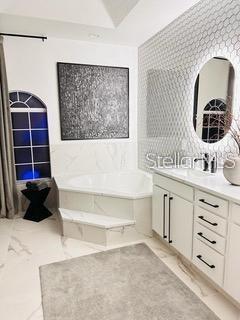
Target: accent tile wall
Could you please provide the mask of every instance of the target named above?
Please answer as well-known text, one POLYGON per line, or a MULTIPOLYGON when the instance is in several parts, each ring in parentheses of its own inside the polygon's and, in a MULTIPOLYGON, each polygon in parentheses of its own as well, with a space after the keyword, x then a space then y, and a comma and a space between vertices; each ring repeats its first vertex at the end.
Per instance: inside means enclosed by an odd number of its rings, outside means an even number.
POLYGON ((139 73, 138 128, 138 163, 140 168, 145 169, 147 164, 146 155, 149 152, 155 153, 161 156, 173 155, 174 152, 179 152, 181 156, 187 155, 194 156, 201 152, 218 152, 223 160, 229 152, 236 153, 236 146, 227 134, 224 139, 214 144, 206 144, 197 137, 192 125, 193 113, 194 89, 195 80, 202 66, 210 59, 215 56, 223 56, 231 61, 235 70, 235 93, 233 102, 234 112, 238 114, 240 103, 238 90, 240 83, 240 0, 202 0, 164 29, 158 33, 139 48, 139 73))

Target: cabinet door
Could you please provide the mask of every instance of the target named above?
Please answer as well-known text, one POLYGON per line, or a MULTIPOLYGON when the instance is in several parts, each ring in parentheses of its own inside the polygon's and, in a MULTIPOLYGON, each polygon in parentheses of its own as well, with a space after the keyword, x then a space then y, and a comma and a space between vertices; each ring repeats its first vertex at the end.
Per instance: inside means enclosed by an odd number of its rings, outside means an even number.
POLYGON ((167 205, 167 201, 169 194, 169 192, 155 185, 153 186, 152 207, 152 229, 157 233, 163 238, 166 238, 166 231, 167 233, 166 227, 166 223, 167 205))
POLYGON ((177 249, 180 253, 189 259, 191 259, 192 255, 193 223, 193 204, 190 202, 179 197, 174 194, 171 194, 169 200, 169 218, 168 216, 169 224, 169 228, 168 235, 171 245, 177 249))
POLYGON ((231 224, 230 225, 229 232, 228 245, 226 261, 225 277, 224 288, 231 296, 239 302, 240 302, 240 283, 239 279, 240 271, 240 253, 239 249, 240 237, 240 226, 237 225, 233 223, 231 224))

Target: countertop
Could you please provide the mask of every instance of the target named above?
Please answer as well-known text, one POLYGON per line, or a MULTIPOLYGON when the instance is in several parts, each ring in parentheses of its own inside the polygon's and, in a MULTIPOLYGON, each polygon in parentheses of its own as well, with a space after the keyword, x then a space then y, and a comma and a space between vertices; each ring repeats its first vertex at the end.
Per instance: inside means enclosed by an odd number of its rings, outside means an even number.
POLYGON ((225 199, 240 204, 240 186, 236 186, 232 185, 224 178, 222 170, 219 169, 217 173, 213 174, 204 175, 204 173, 200 172, 196 173, 194 169, 186 169, 179 167, 181 168, 162 168, 154 169, 154 173, 160 174, 166 177, 171 178, 178 181, 203 191, 205 191, 225 199))

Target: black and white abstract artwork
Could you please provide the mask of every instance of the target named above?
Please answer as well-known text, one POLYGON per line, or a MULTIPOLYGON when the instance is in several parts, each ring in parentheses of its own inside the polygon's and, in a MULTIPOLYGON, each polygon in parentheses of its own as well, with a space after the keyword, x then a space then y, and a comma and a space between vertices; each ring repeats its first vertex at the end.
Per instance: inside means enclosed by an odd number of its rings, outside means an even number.
POLYGON ((99 139, 106 139, 129 138, 129 68, 103 66, 65 63, 57 62, 58 76, 60 112, 61 130, 61 136, 62 140, 76 140, 99 139))

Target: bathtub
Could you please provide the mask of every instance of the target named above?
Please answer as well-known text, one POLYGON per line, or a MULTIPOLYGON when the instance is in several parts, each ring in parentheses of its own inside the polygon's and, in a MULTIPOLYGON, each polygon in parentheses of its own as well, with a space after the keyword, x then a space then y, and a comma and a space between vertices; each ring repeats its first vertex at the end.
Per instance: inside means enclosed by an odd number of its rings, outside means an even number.
POLYGON ((84 175, 80 175, 72 177, 55 177, 55 181, 59 190, 68 191, 72 191, 81 193, 90 194, 100 195, 130 199, 139 199, 152 196, 152 176, 144 172, 139 170, 139 171, 120 172, 112 173, 98 174, 84 175))
POLYGON ((149 236, 152 234, 151 222, 152 190, 152 176, 140 170, 135 171, 80 175, 68 177, 64 176, 58 176, 54 178, 58 189, 59 197, 59 208, 64 209, 72 210, 71 221, 75 223, 78 216, 78 212, 88 213, 101 216, 134 221, 137 232, 149 236))

